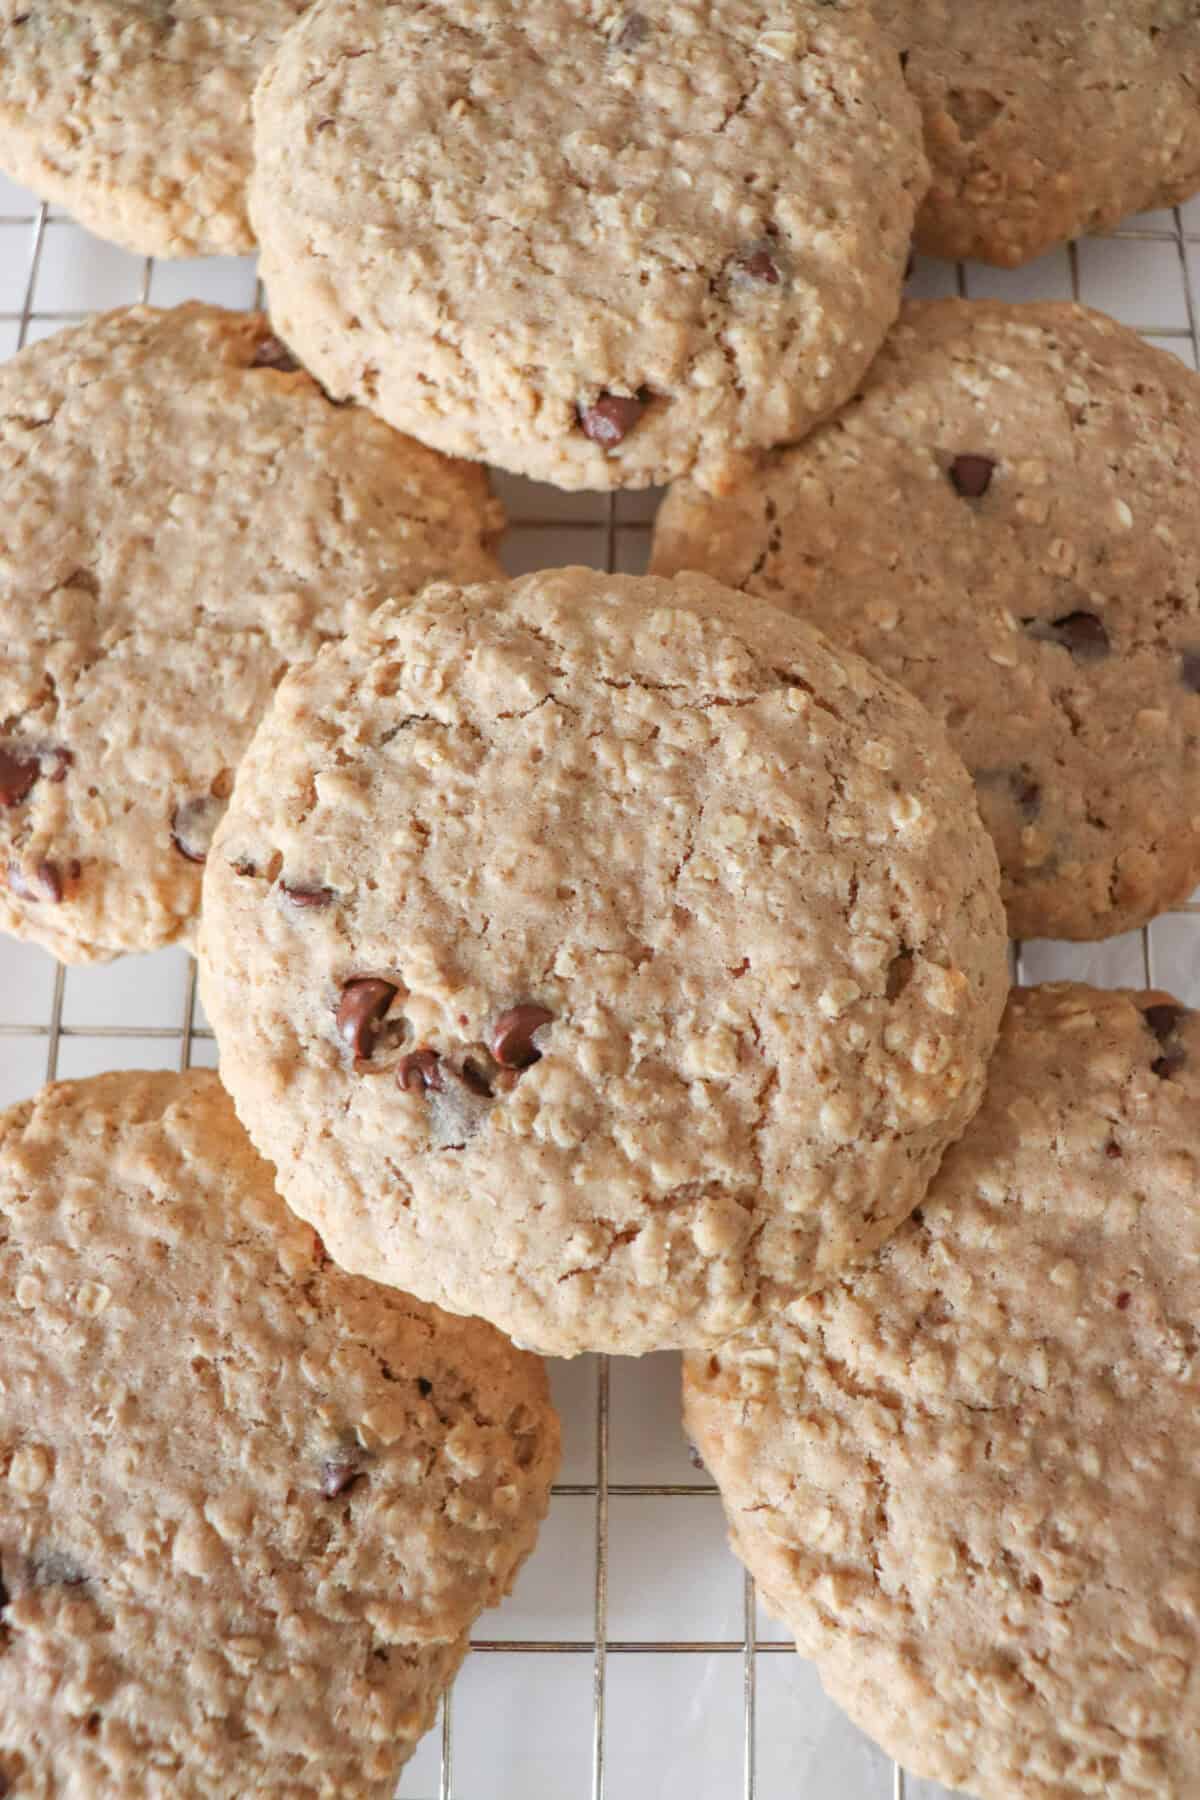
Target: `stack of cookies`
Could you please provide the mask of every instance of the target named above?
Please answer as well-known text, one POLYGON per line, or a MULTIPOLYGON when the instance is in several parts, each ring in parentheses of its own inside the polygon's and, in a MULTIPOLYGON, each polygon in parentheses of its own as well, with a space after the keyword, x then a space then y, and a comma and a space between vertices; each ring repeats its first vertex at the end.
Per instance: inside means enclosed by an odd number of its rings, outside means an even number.
POLYGON ((845 1710, 910 1768, 991 1800, 1200 1792, 1200 1434, 1200 1021, 1168 993, 1010 987, 1010 938, 1106 939, 1181 903, 1200 879, 1200 378, 1114 321, 1074 304, 901 300, 910 245, 1014 265, 1077 233, 1200 189, 1200 19, 1193 4, 904 5, 895 0, 254 1, 221 12, 30 0, 0 18, 0 163, 123 244, 160 256, 260 246, 271 314, 137 307, 69 327, 0 368, 0 926, 77 964, 182 941, 196 950, 221 1076, 118 1074, 51 1086, 0 1122, 0 1795, 386 1796, 460 1662, 476 1615, 511 1585, 548 1504, 559 1438, 541 1357, 683 1349, 687 1427, 722 1489, 735 1548, 845 1710), (486 463, 576 490, 668 485, 645 577, 556 568, 506 581, 486 463))

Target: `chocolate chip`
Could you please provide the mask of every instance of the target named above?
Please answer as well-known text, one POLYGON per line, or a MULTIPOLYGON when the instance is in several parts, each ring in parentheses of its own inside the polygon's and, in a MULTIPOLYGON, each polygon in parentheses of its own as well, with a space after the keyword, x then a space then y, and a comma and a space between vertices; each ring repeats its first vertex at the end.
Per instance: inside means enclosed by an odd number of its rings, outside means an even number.
MULTIPOLYGON (((58 867, 53 861, 45 860, 36 865, 32 875, 28 875, 16 865, 9 865, 8 878, 10 888, 18 897, 34 902, 61 903, 64 895, 63 879, 58 867)), ((78 875, 79 865, 73 861, 68 867, 68 872, 78 875)))
POLYGON ((1185 650, 1181 655, 1181 679, 1185 687, 1192 692, 1200 693, 1200 650, 1185 650))
POLYGON ((638 422, 644 410, 645 403, 639 396, 602 393, 591 406, 579 409, 578 418, 584 434, 605 449, 618 447, 638 422))
POLYGON ((334 890, 328 887, 312 884, 289 884, 281 881, 280 888, 291 904, 299 908, 318 909, 329 906, 335 899, 334 890))
POLYGON ((461 1068, 461 1079, 470 1092, 481 1098, 491 1099, 494 1094, 493 1086, 486 1071, 478 1061, 469 1057, 464 1059, 461 1068))
POLYGON ((1041 807, 1041 787, 1036 781, 1022 773, 1014 773, 1011 780, 1014 802, 1026 820, 1031 821, 1037 817, 1041 807))
POLYGON ((1143 1017, 1149 1029, 1165 1053, 1151 1063, 1151 1072, 1160 1079, 1170 1079, 1184 1067, 1188 1059, 1186 1049, 1176 1039, 1181 1020, 1186 1016, 1187 1009, 1177 1004, 1166 1002, 1154 1004, 1143 1009, 1143 1017))
POLYGON ((226 801, 211 794, 181 802, 174 810, 171 821, 171 838, 176 849, 188 860, 202 865, 206 859, 216 827, 224 813, 226 801))
POLYGON ((1160 1044, 1165 1045, 1175 1034, 1186 1009, 1174 1003, 1157 1003, 1143 1009, 1143 1017, 1148 1027, 1160 1044))
POLYGON ((405 1091, 442 1093, 445 1086, 438 1053, 431 1048, 426 1046, 409 1053, 400 1062, 397 1073, 397 1082, 405 1091))
POLYGON ((35 754, 16 751, 0 746, 0 805, 12 808, 25 800, 41 773, 40 758, 35 754))
POLYGON ((905 947, 890 962, 886 979, 886 998, 890 1001, 899 998, 911 981, 914 963, 913 953, 905 947))
POLYGON ((625 17, 613 40, 614 48, 625 53, 640 47, 649 34, 649 22, 643 14, 637 11, 630 11, 625 17))
POLYGON ((1027 619, 1021 621, 1029 635, 1036 639, 1053 643, 1068 651, 1075 660, 1082 663, 1098 662, 1108 657, 1111 648, 1107 632, 1100 618, 1089 611, 1076 611, 1049 622, 1027 619))
POLYGON ((951 481, 956 491, 961 497, 975 499, 982 497, 988 490, 996 464, 994 459, 978 454, 963 453, 955 457, 950 465, 949 473, 951 481))
POLYGON ((1105 1154, 1108 1159, 1113 1160, 1121 1159, 1123 1155, 1120 1145, 1114 1140, 1109 1140, 1105 1146, 1105 1154))
POLYGON ((348 1457, 327 1459, 322 1465, 321 1492, 327 1498, 335 1498, 347 1491, 362 1477, 363 1472, 356 1459, 348 1457))
POLYGON ((432 1392, 433 1384, 427 1379, 423 1377, 417 1377, 417 1384, 420 1394, 427 1399, 432 1392))
POLYGON ((363 977, 351 980, 344 984, 336 1013, 336 1027, 339 1035, 358 1059, 367 1059, 372 1055, 379 1027, 397 991, 396 986, 380 978, 363 977))
POLYGON ((273 334, 268 334, 258 343, 248 366, 252 368, 267 368, 286 373, 295 372, 301 367, 283 342, 273 334))
POLYGON ((761 240, 740 254, 737 263, 737 272, 751 280, 773 286, 779 286, 784 276, 783 257, 779 247, 770 240, 761 240))
POLYGON ((541 1054, 534 1041, 534 1033, 553 1022, 555 1015, 547 1008, 537 1003, 527 1002, 508 1009, 497 1018, 493 1026, 490 1043, 492 1053, 501 1066, 510 1069, 525 1069, 540 1060, 541 1054))
POLYGON ((1122 1291, 1115 1296, 1115 1306, 1120 1310, 1124 1310, 1129 1306, 1132 1297, 1130 1291, 1122 1291))

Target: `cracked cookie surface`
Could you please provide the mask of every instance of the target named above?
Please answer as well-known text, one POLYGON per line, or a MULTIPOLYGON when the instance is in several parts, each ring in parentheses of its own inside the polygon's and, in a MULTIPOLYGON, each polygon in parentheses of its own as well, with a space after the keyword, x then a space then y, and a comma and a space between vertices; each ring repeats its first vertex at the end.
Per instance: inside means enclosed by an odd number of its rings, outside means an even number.
POLYGON ((979 1113, 942 1165, 924 1203, 870 1264, 684 1370, 686 1427, 722 1490, 733 1544, 837 1702, 911 1771, 994 1800, 1133 1800, 1134 1795, 1183 1800, 1200 1788, 1200 1720, 1197 1696, 1200 1524, 1195 1501, 1200 1233, 1197 1191, 1200 1017, 1159 993, 1126 993, 1060 984, 1012 993, 979 1113))
POLYGON ((847 396, 896 314, 916 204, 927 182, 918 116, 894 55, 863 5, 791 0, 523 0, 444 0, 421 6, 342 0, 315 7, 289 36, 256 91, 252 210, 277 327, 334 395, 355 397, 434 446, 571 488, 645 487, 700 467, 717 481, 731 452, 796 438, 847 396))
POLYGON ((916 243, 935 255, 1015 266, 1077 236, 1111 229, 1129 214, 1176 205, 1200 186, 1200 9, 1195 0, 981 0, 872 0, 875 14, 902 54, 908 80, 921 106, 932 181, 917 218, 916 243))
POLYGON ((85 227, 137 254, 160 256, 239 253, 254 248, 245 193, 252 157, 250 102, 255 81, 287 31, 303 13, 309 0, 92 0, 3 0, 0 4, 0 165, 11 178, 71 210, 85 227))
POLYGON ((0 928, 40 943, 66 961, 89 961, 189 938, 199 900, 201 866, 240 756, 284 669, 350 628, 381 596, 407 593, 434 577, 480 578, 499 572, 488 546, 502 519, 481 470, 445 459, 394 432, 364 409, 336 407, 292 361, 262 317, 191 304, 167 312, 139 307, 99 317, 28 348, 0 370, 0 928))
POLYGON ((206 869, 201 981, 227 1081, 245 1123, 278 1168, 282 1190, 344 1265, 493 1321, 545 1351, 634 1351, 715 1341, 878 1244, 918 1201, 941 1152, 974 1111, 1007 980, 996 866, 964 773, 936 727, 906 694, 796 621, 695 576, 664 583, 569 569, 476 588, 430 587, 406 610, 385 605, 352 637, 285 681, 249 751, 206 869))
POLYGON ((0 1116, 0 1792, 25 1800, 104 1794, 131 1800, 240 1800, 244 1796, 385 1798, 463 1657, 476 1614, 503 1596, 534 1541, 558 1458, 558 1430, 543 1366, 477 1320, 460 1320, 335 1268, 311 1230, 287 1211, 214 1074, 119 1073, 56 1086, 0 1116))
POLYGON ((690 566, 798 613, 908 686, 944 724, 976 781, 981 813, 998 847, 1011 935, 1099 939, 1139 925, 1186 898, 1200 877, 1200 378, 1105 315, 1069 305, 946 301, 908 304, 854 401, 802 445, 769 457, 717 502, 687 483, 675 487, 659 513, 651 567, 665 575, 690 566))

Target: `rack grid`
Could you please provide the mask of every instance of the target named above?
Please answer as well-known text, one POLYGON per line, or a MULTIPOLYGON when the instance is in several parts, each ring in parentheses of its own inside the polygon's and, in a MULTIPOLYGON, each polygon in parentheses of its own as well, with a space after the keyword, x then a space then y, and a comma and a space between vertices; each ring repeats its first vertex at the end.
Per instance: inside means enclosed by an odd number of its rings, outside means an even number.
MULTIPOLYGON (((651 1357, 638 1362, 594 1357, 552 1367, 568 1448, 541 1544, 509 1602, 483 1619, 462 1676, 401 1782, 403 1800, 797 1800, 939 1800, 945 1791, 896 1767, 840 1716, 757 1602, 753 1586, 724 1547, 716 1488, 688 1459, 678 1421, 677 1358, 651 1357)), ((0 1105, 29 1095, 43 1080, 117 1067, 214 1065, 215 1045, 197 998, 194 963, 178 949, 69 972, 37 951, 0 937, 0 1105)), ((251 258, 172 263, 136 258, 88 236, 75 222, 0 178, 0 358, 90 312, 143 299, 164 305, 195 297, 237 307, 262 303, 251 258)), ((1200 368, 1200 198, 1173 212, 1142 215, 1111 235, 1068 245, 1018 272, 917 259, 910 292, 1022 299, 1075 297, 1102 308, 1200 368)), ((657 495, 570 495, 501 475, 495 481, 511 517, 504 558, 512 573, 574 561, 633 573, 644 567, 657 495)), ((1096 945, 1014 945, 1015 980, 1074 977, 1109 985, 1161 986, 1200 1004, 1200 894, 1144 931, 1096 945)))

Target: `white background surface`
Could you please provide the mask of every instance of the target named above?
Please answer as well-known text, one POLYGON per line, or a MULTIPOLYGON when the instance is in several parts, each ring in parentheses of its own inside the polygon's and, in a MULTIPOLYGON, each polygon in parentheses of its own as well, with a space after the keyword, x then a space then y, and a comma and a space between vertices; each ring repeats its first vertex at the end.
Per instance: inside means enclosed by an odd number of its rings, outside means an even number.
MULTIPOLYGON (((765 1618, 725 1544, 719 1503, 681 1441, 677 1358, 658 1355, 638 1361, 585 1359, 551 1369, 567 1445, 560 1483, 540 1544, 510 1601, 483 1618, 442 1729, 425 1741, 401 1782, 403 1800, 736 1800, 935 1800, 944 1790, 904 1776, 825 1700, 812 1669, 787 1650, 783 1632, 765 1618)), ((0 936, 0 1106, 25 1097, 50 1075, 80 1076, 111 1068, 215 1063, 214 1047, 195 999, 190 958, 178 950, 65 973, 41 953, 0 936)), ((0 178, 0 358, 92 310, 145 299, 166 305, 194 297, 238 307, 254 304, 257 281, 250 258, 153 264, 103 244, 0 178)), ((1024 271, 1009 272, 920 261, 910 282, 913 293, 1013 299, 1079 297, 1114 314, 1196 367, 1196 297, 1200 297, 1199 199, 1181 212, 1144 215, 1117 236, 1058 250, 1024 271)), ((655 497, 570 495, 499 476, 512 523, 505 556, 512 573, 573 561, 637 572, 644 564, 655 497)), ((1157 985, 1200 1004, 1200 904, 1100 946, 1027 945, 1017 963, 1023 980, 1068 976, 1110 985, 1157 985)))

